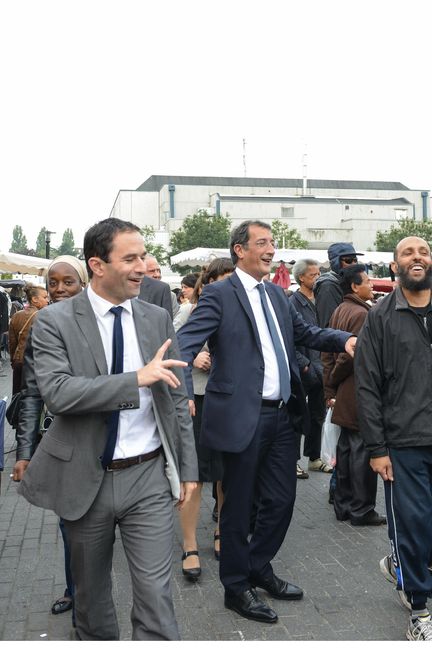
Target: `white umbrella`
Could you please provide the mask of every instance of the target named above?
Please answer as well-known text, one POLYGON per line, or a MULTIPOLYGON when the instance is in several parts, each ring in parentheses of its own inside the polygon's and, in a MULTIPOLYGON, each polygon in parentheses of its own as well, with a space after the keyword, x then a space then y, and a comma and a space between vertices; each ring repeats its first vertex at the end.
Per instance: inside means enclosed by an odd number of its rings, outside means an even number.
MULTIPOLYGON (((207 248, 196 248, 191 250, 185 251, 171 257, 170 260, 171 265, 176 264, 182 266, 201 266, 206 265, 216 258, 225 257, 230 258, 229 249, 207 248)), ((276 266, 280 260, 284 261, 287 265, 292 265, 298 260, 307 258, 317 260, 321 266, 328 267, 329 263, 328 261, 327 250, 318 249, 276 249, 273 259, 273 262, 276 266)), ((359 263, 378 265, 389 265, 393 258, 393 253, 389 252, 359 251, 364 255, 358 257, 359 263)))
POLYGON ((0 269, 4 272, 29 274, 42 276, 46 270, 51 260, 43 258, 24 255, 13 253, 6 253, 0 252, 0 269))
POLYGON ((201 266, 206 265, 214 259, 224 257, 230 258, 229 249, 213 248, 197 248, 179 253, 170 257, 170 265, 191 266, 201 266))

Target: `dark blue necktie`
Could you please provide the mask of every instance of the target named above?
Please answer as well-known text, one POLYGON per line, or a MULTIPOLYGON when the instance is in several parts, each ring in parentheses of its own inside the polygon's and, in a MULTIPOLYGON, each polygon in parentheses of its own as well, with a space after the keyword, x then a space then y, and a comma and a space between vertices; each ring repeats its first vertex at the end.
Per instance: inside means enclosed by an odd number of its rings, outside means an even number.
MULTIPOLYGON (((121 315, 123 310, 122 306, 110 308, 110 312, 114 314, 113 340, 112 355, 111 374, 123 373, 123 361, 124 349, 123 334, 121 320, 121 315)), ((120 411, 116 410, 111 413, 108 423, 108 433, 107 440, 102 459, 102 465, 104 469, 112 462, 117 436, 120 411)))
POLYGON ((279 370, 280 389, 281 399, 287 404, 291 394, 290 377, 289 370, 279 335, 272 315, 267 302, 265 288, 263 283, 259 283, 257 286, 260 296, 262 306, 267 324, 273 344, 279 370))

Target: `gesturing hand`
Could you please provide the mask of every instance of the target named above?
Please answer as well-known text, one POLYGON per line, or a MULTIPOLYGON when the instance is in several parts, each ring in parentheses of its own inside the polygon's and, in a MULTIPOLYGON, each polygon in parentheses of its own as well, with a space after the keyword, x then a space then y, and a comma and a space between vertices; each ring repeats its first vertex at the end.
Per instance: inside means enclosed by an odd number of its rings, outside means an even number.
POLYGON ((170 370, 170 367, 183 367, 187 366, 187 363, 179 360, 171 359, 163 359, 165 353, 173 341, 171 339, 167 339, 161 347, 159 348, 154 357, 148 364, 138 370, 137 373, 138 383, 139 387, 149 386, 161 380, 167 383, 170 387, 175 388, 179 386, 180 382, 176 375, 170 370))

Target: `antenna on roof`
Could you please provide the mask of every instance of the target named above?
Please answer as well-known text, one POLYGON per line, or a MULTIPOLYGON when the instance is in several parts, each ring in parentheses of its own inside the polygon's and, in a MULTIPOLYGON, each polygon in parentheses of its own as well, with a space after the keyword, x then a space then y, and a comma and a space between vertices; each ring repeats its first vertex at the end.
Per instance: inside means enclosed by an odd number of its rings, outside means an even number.
POLYGON ((303 160, 303 195, 305 196, 307 192, 307 145, 305 142, 305 149, 302 160, 303 160))
POLYGON ((248 176, 247 175, 246 162, 246 140, 247 139, 243 138, 243 159, 244 177, 248 176))

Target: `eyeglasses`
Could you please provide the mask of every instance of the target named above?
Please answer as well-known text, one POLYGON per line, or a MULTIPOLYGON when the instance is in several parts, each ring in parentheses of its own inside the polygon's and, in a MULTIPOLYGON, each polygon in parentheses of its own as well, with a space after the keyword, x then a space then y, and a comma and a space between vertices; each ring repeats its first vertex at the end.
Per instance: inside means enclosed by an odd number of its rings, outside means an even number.
POLYGON ((357 257, 341 257, 340 260, 341 262, 345 262, 347 264, 357 263, 357 257))

